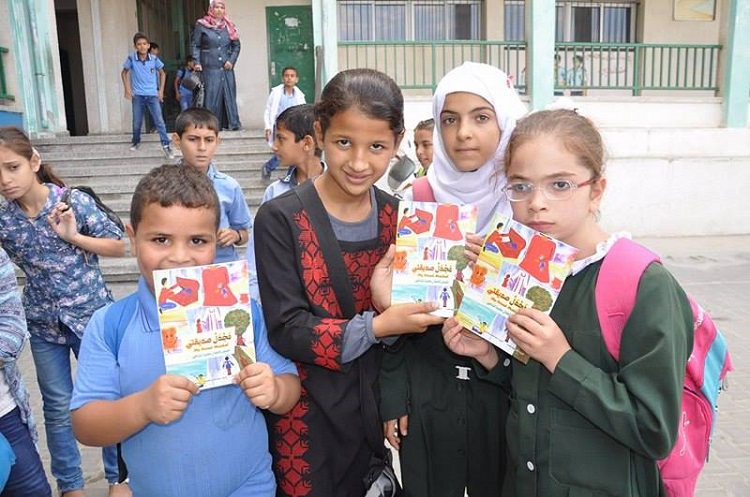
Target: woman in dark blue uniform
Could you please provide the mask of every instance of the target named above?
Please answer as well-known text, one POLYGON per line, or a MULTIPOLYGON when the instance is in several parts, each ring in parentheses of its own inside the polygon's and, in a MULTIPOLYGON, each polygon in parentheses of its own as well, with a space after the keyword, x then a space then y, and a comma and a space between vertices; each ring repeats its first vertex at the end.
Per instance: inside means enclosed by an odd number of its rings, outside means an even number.
POLYGON ((233 23, 226 15, 226 6, 224 0, 213 0, 210 5, 207 14, 198 20, 191 39, 191 49, 193 58, 198 62, 195 66, 195 71, 202 71, 205 94, 204 99, 204 107, 212 111, 219 119, 223 128, 227 127, 232 130, 237 130, 241 128, 236 101, 236 82, 233 70, 240 52, 240 44, 239 35, 233 23))

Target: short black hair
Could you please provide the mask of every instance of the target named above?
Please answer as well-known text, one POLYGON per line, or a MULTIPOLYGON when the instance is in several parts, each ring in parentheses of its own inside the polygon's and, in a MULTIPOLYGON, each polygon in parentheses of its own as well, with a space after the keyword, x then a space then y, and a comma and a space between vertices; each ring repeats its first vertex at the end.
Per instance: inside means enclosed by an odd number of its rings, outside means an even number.
POLYGON ((149 41, 149 40, 147 36, 144 33, 140 32, 136 32, 134 36, 133 37, 133 43, 134 45, 139 41, 137 40, 145 39, 148 43, 149 41))
POLYGON ((149 50, 160 49, 158 43, 154 42, 150 42, 149 50))
POLYGON ((206 128, 213 131, 218 135, 220 128, 218 119, 209 109, 198 107, 191 107, 180 113, 177 117, 175 123, 175 132, 181 137, 190 125, 196 128, 206 128))
POLYGON ((287 66, 283 68, 282 72, 282 76, 288 70, 294 71, 295 75, 299 75, 297 68, 293 66, 287 66))
POLYGON ((281 127, 293 133, 295 138, 295 142, 299 142, 307 136, 312 138, 315 145, 315 155, 319 157, 322 155, 322 151, 318 148, 314 128, 315 117, 313 104, 303 104, 286 108, 277 118, 275 124, 276 131, 281 127))
POLYGON ((176 205, 191 209, 203 208, 215 211, 215 228, 218 229, 220 221, 220 207, 219 200, 212 182, 207 175, 194 168, 176 164, 164 164, 153 169, 139 181, 132 198, 130 210, 130 222, 135 232, 142 219, 143 212, 147 206, 156 203, 164 207, 176 205))
POLYGON ((314 112, 314 106, 311 104, 302 104, 290 107, 284 110, 277 118, 275 124, 277 128, 282 126, 287 130, 293 133, 295 137, 295 141, 298 142, 308 135, 313 137, 315 136, 314 123, 315 119, 314 112))
POLYGON ((322 92, 321 98, 315 105, 315 115, 324 136, 334 115, 352 108, 357 109, 370 118, 386 121, 396 138, 404 133, 404 104, 402 92, 394 80, 382 72, 366 68, 356 68, 342 71, 338 73, 327 83, 322 92))

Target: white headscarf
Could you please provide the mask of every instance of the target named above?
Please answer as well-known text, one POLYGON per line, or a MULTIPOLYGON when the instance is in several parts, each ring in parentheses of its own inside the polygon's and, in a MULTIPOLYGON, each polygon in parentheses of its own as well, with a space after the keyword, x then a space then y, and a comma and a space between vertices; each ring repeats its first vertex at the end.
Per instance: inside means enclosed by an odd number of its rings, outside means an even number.
POLYGON ((471 203, 478 206, 477 233, 485 234, 496 211, 511 216, 510 204, 502 190, 506 183, 505 174, 497 174, 504 166, 504 155, 509 139, 518 119, 526 113, 527 109, 520 99, 507 75, 496 67, 480 63, 467 62, 447 73, 438 84, 433 100, 433 113, 435 124, 433 140, 435 145, 432 164, 428 171, 427 176, 437 202, 454 203, 460 204, 471 203), (463 172, 457 169, 447 154, 440 133, 440 117, 446 96, 457 91, 475 94, 485 99, 494 108, 501 133, 501 138, 494 155, 488 162, 477 170, 472 172, 463 172))

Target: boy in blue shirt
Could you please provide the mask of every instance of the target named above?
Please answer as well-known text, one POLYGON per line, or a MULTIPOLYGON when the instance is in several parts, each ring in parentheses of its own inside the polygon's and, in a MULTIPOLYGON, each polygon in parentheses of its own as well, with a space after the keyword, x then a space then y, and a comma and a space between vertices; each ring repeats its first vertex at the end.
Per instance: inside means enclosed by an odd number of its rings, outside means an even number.
POLYGON ((271 467, 267 430, 261 409, 279 414, 288 412, 300 397, 300 384, 293 364, 269 347, 263 315, 257 303, 251 302, 257 362, 246 366, 236 377, 236 384, 200 391, 197 385, 186 377, 166 374, 152 274, 153 270, 210 264, 214 259, 220 213, 218 197, 208 178, 193 168, 167 164, 154 169, 139 182, 132 200, 130 216, 131 224, 126 227, 141 272, 135 312, 130 317, 117 352, 112 351, 105 338, 105 307, 94 314, 84 335, 71 405, 73 428, 77 438, 84 444, 99 446, 122 442, 122 451, 134 495, 169 497, 196 495, 207 497, 275 496, 275 482, 271 467))
POLYGON ((173 144, 182 152, 181 164, 198 170, 209 177, 219 197, 221 215, 217 237, 216 262, 227 262, 241 259, 235 247, 248 242, 248 231, 252 226, 252 216, 239 183, 229 175, 218 171, 212 161, 220 142, 218 118, 209 110, 204 108, 190 108, 178 115, 175 124, 175 131, 172 135, 173 144))
POLYGON ((181 68, 177 71, 174 83, 176 99, 180 104, 180 110, 184 111, 191 107, 194 95, 192 90, 183 85, 183 81, 194 73, 195 59, 191 56, 187 56, 185 66, 181 68))
POLYGON ((132 122, 133 132, 130 150, 135 151, 140 147, 142 122, 147 108, 158 132, 165 157, 170 160, 174 158, 167 133, 161 110, 161 102, 163 102, 166 79, 166 74, 163 69, 164 65, 159 58, 149 52, 150 46, 148 39, 144 34, 139 32, 134 35, 133 40, 136 51, 130 54, 123 64, 121 75, 124 86, 124 97, 132 102, 132 122))
POLYGON ((268 201, 288 191, 323 172, 324 164, 320 159, 322 153, 316 143, 314 125, 315 120, 313 104, 303 104, 289 107, 278 116, 274 128, 274 137, 272 149, 279 160, 279 164, 283 167, 288 168, 287 174, 282 178, 275 181, 266 188, 261 203, 268 201))

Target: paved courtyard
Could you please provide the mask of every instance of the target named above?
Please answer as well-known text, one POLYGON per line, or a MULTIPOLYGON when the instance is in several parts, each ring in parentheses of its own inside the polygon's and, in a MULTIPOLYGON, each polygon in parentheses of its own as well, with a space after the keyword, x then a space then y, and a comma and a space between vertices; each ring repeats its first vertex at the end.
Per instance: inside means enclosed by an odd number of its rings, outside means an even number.
MULTIPOLYGON (((750 335, 743 335, 745 329, 750 328, 750 236, 707 238, 669 238, 640 240, 662 254, 665 262, 685 287, 712 315, 727 337, 735 368, 730 377, 729 390, 721 395, 719 401, 720 411, 709 462, 701 475, 697 493, 698 497, 750 497, 750 366, 750 335)), ((103 497, 107 495, 99 449, 82 448, 85 475, 89 497, 103 497)), ((27 349, 21 360, 22 369, 31 393, 35 412, 41 428, 42 424, 41 401, 36 382, 31 355, 27 349)), ((42 441, 43 457, 48 470, 49 456, 42 441)), ((116 297, 128 292, 128 288, 115 288, 116 297)))

